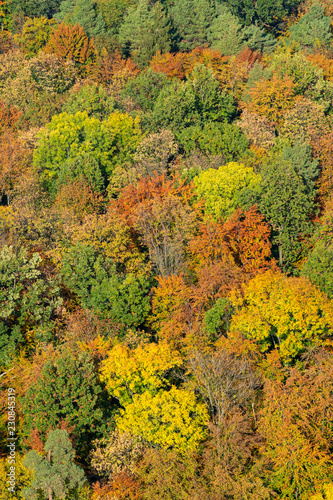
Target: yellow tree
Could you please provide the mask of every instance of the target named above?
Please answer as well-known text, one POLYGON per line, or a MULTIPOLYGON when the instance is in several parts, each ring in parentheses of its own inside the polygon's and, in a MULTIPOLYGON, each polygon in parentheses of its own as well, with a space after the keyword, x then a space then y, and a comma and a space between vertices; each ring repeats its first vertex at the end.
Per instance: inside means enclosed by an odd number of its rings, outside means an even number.
POLYGON ((158 344, 139 345, 136 349, 132 350, 123 345, 118 345, 110 350, 108 358, 102 362, 101 377, 105 382, 109 392, 118 399, 122 407, 116 417, 116 423, 119 431, 141 437, 150 443, 159 445, 166 448, 171 447, 185 452, 196 448, 201 440, 205 438, 206 432, 205 425, 209 419, 206 407, 203 403, 198 402, 195 393, 183 388, 179 388, 172 384, 166 376, 168 371, 182 364, 182 359, 177 351, 173 350, 165 341, 158 344))
POLYGON ((332 419, 332 382, 333 370, 332 357, 328 354, 320 351, 314 356, 316 361, 302 372, 295 368, 291 369, 285 383, 278 381, 266 380, 264 390, 265 399, 259 418, 259 431, 266 440, 262 448, 264 459, 268 460, 270 485, 281 494, 281 498, 287 499, 297 498, 304 500, 308 500, 311 494, 327 488, 326 484, 332 476, 333 466, 331 455, 332 437, 332 429, 330 423, 332 419))
POLYGON ((248 338, 256 340, 261 346, 263 352, 275 348, 279 349, 281 358, 287 361, 297 356, 309 345, 316 345, 325 343, 325 339, 333 333, 333 307, 326 295, 322 293, 305 278, 291 278, 279 273, 269 271, 257 276, 243 287, 244 294, 241 298, 234 293, 230 299, 239 310, 233 316, 230 327, 230 331, 238 331, 242 333, 248 338))
POLYGON ((278 123, 285 113, 292 105, 294 101, 294 90, 296 85, 292 79, 288 76, 280 78, 274 75, 271 79, 263 79, 256 83, 256 84, 249 92, 251 100, 246 106, 249 111, 265 117, 271 122, 278 123))

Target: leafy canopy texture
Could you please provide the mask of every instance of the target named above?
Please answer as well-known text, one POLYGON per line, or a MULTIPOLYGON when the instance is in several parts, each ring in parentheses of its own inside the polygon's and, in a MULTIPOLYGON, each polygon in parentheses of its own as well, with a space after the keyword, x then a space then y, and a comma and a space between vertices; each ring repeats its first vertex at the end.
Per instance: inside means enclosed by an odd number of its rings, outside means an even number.
POLYGON ((52 192, 52 185, 59 175, 66 160, 73 159, 83 154, 88 154, 96 161, 102 175, 108 179, 116 165, 123 161, 130 161, 141 138, 141 134, 138 118, 134 119, 126 114, 114 111, 106 120, 101 121, 93 117, 89 117, 86 111, 74 114, 62 113, 53 117, 51 122, 39 134, 39 143, 34 155, 34 165, 41 170, 41 177, 52 192))
POLYGON ((87 353, 80 353, 76 355, 69 353, 46 362, 38 380, 30 386, 22 402, 22 411, 24 418, 24 432, 28 436, 34 428, 43 436, 51 429, 55 429, 65 422, 69 427, 73 427, 72 433, 77 440, 77 449, 81 452, 88 446, 91 439, 100 436, 103 430, 105 419, 108 415, 111 408, 105 410, 103 400, 102 387, 98 380, 91 356, 87 353))
POLYGON ((230 326, 230 331, 241 332, 248 338, 256 340, 261 346, 263 353, 273 348, 278 349, 282 358, 287 361, 291 360, 303 352, 306 346, 323 344, 327 336, 332 335, 333 327, 333 307, 326 295, 322 293, 305 278, 289 278, 281 274, 269 271, 264 274, 259 275, 244 286, 244 297, 240 299, 233 297, 231 302, 240 309, 234 314, 230 326))
POLYGON ((127 55, 131 54, 135 62, 141 67, 146 67, 149 63, 150 59, 158 52, 164 53, 169 51, 171 45, 170 43, 171 37, 169 30, 168 21, 163 8, 159 2, 152 4, 147 0, 140 0, 138 4, 134 7, 129 8, 128 13, 124 20, 119 32, 119 40, 124 54, 127 55))
POLYGON ((73 247, 63 260, 62 275, 65 283, 72 291, 76 293, 82 306, 95 311, 102 317, 112 318, 119 323, 128 327, 136 327, 143 323, 149 313, 150 307, 148 294, 150 286, 149 280, 141 275, 136 276, 131 273, 125 274, 116 272, 116 266, 109 260, 102 257, 90 246, 79 244, 73 247))
POLYGON ((194 179, 195 191, 199 199, 205 200, 205 212, 212 215, 214 219, 227 218, 233 214, 238 206, 242 204, 242 199, 246 198, 246 195, 259 189, 261 179, 259 175, 254 173, 252 168, 235 162, 231 162, 216 169, 209 168, 208 170, 202 172, 194 179))
POLYGON ((321 44, 323 45, 327 44, 331 41, 332 37, 331 27, 332 19, 330 16, 325 16, 325 10, 320 3, 315 3, 311 8, 311 10, 301 18, 299 22, 290 28, 290 39, 297 42, 302 46, 307 47, 313 47, 317 44, 321 44))
POLYGON ((182 364, 182 360, 178 352, 171 349, 167 343, 162 342, 138 347, 132 351, 125 346, 121 345, 115 347, 110 351, 109 356, 102 364, 102 377, 110 393, 118 398, 123 408, 115 419, 120 432, 141 436, 150 443, 164 447, 172 447, 181 451, 185 452, 196 448, 205 435, 204 426, 209 417, 205 406, 198 402, 194 393, 185 389, 176 387, 170 384, 166 376, 169 370, 182 364))
POLYGON ((84 471, 74 463, 75 452, 70 441, 66 430, 55 430, 49 432, 45 446, 45 452, 47 452, 47 458, 41 456, 34 450, 28 452, 24 460, 24 465, 34 472, 34 477, 30 488, 26 488, 23 492, 23 496, 28 500, 33 500, 38 498, 38 493, 42 492, 44 498, 50 499, 54 494, 56 498, 66 498, 66 494, 70 490, 82 486, 85 479, 84 471))
POLYGON ((45 279, 40 268, 42 260, 41 256, 36 252, 29 256, 27 250, 22 247, 16 255, 13 247, 4 246, 0 252, 0 363, 5 364, 9 362, 17 347, 24 345, 27 339, 27 332, 35 330, 37 336, 42 333, 44 325, 51 323, 56 309, 62 304, 62 299, 59 295, 59 286, 55 279, 45 279))
POLYGON ((167 391, 159 391, 155 396, 147 391, 140 395, 134 395, 132 402, 126 405, 125 409, 120 411, 120 417, 116 418, 117 428, 123 432, 129 432, 135 435, 141 436, 150 443, 167 448, 171 447, 185 453, 197 449, 198 445, 206 436, 205 425, 209 418, 207 410, 204 404, 198 402, 194 393, 185 389, 179 389, 173 386, 167 391))

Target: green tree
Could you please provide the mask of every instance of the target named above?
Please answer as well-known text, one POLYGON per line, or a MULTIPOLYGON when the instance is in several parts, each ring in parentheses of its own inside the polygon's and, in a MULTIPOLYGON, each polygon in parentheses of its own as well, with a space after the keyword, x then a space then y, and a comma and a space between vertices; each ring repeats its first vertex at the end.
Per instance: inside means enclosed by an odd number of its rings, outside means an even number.
POLYGON ((27 500, 34 500, 40 491, 45 499, 52 500, 54 497, 59 498, 64 498, 69 491, 75 488, 79 488, 84 484, 85 480, 84 471, 74 463, 75 452, 70 441, 66 430, 55 430, 49 432, 44 449, 47 454, 43 457, 34 450, 29 451, 24 460, 23 464, 34 472, 34 478, 30 488, 26 488, 22 493, 27 500))
POLYGON ((195 189, 198 199, 205 200, 205 212, 212 215, 215 219, 228 218, 236 210, 238 206, 242 206, 248 192, 254 191, 258 191, 261 179, 260 175, 255 174, 252 168, 233 162, 227 164, 216 169, 211 168, 202 172, 194 179, 195 189))
POLYGON ((78 112, 74 115, 65 113, 53 116, 52 120, 39 134, 40 140, 34 154, 34 164, 36 168, 41 170, 41 178, 50 191, 54 193, 54 182, 59 175, 66 160, 71 160, 85 154, 92 155, 106 181, 111 174, 115 166, 123 162, 132 160, 137 146, 141 138, 141 132, 139 126, 139 120, 122 113, 114 112, 105 121, 100 121, 96 118, 90 116, 85 112, 78 112))
POLYGON ((36 0, 9 0, 8 5, 12 14, 17 14, 21 13, 30 18, 44 16, 50 18, 56 13, 58 12, 61 0, 42 0, 44 1, 36 0))
POLYGON ((302 267, 301 274, 306 277, 322 291, 331 299, 333 298, 333 272, 332 268, 333 252, 333 244, 328 244, 321 240, 316 242, 314 247, 309 254, 306 261, 302 267))
POLYGON ((219 83, 214 76, 212 70, 198 63, 185 82, 179 81, 175 79, 163 88, 157 98, 152 113, 146 116, 143 122, 148 122, 149 128, 170 128, 176 135, 185 128, 197 124, 203 126, 205 122, 209 121, 226 122, 233 116, 235 110, 232 95, 219 88, 219 83))
POLYGON ((219 6, 218 15, 212 22, 209 28, 209 32, 207 37, 213 49, 219 50, 223 55, 228 56, 238 54, 242 49, 244 45, 244 35, 242 29, 242 25, 239 19, 231 13, 229 9, 224 5, 219 6))
POLYGON ((333 271, 332 267, 333 249, 332 226, 332 210, 330 202, 321 218, 313 237, 313 248, 309 253, 305 262, 302 267, 301 272, 302 275, 309 278, 311 282, 315 285, 331 299, 333 296, 333 271))
POLYGON ((140 107, 143 112, 146 112, 153 109, 156 99, 163 88, 168 85, 169 82, 167 76, 163 73, 157 73, 150 68, 147 69, 139 73, 139 75, 129 81, 122 94, 123 96, 130 97, 136 105, 140 107))
POLYGON ((97 11, 102 14, 105 24, 107 30, 113 34, 117 34, 122 23, 125 15, 129 7, 137 4, 137 0, 97 0, 96 5, 97 11))
POLYGON ((104 392, 96 374, 95 365, 89 353, 80 352, 75 354, 71 352, 63 352, 55 358, 46 362, 37 381, 32 384, 21 401, 24 424, 21 431, 24 436, 29 436, 33 430, 39 432, 43 441, 48 431, 53 430, 65 423, 76 441, 76 447, 82 458, 86 457, 92 439, 100 437, 111 423, 112 407, 104 392))
POLYGON ((295 85, 293 92, 296 95, 301 95, 308 94, 310 98, 314 98, 314 88, 319 82, 323 81, 322 70, 315 66, 307 59, 303 53, 299 52, 294 53, 288 49, 286 50, 278 50, 274 55, 271 62, 270 69, 272 71, 280 78, 291 77, 295 85))
POLYGON ((18 42, 23 51, 28 55, 26 56, 32 57, 38 53, 47 43, 49 39, 51 33, 56 23, 54 19, 50 19, 50 20, 43 16, 39 17, 27 18, 23 26, 21 35, 15 35, 15 41, 18 42))
POLYGON ((326 45, 331 41, 332 37, 331 27, 332 19, 330 16, 325 16, 325 10, 320 3, 315 3, 311 8, 309 12, 302 17, 299 22, 290 27, 290 40, 297 42, 303 47, 315 47, 317 44, 326 45))
POLYGON ((310 148, 305 144, 297 144, 291 148, 286 148, 276 161, 266 165, 261 171, 262 179, 262 192, 259 205, 261 210, 273 228, 273 242, 278 250, 278 256, 280 265, 284 271, 292 271, 296 262, 301 258, 303 250, 302 239, 310 236, 313 230, 313 225, 309 218, 316 210, 315 201, 316 191, 314 186, 316 177, 318 172, 317 168, 318 164, 317 160, 312 161, 310 148))
POLYGON ((170 43, 169 22, 162 6, 159 2, 152 4, 147 0, 140 0, 136 7, 130 7, 122 25, 120 29, 118 38, 125 56, 131 55, 136 63, 142 68, 148 65, 150 59, 159 51, 163 53, 168 52, 170 48, 170 43))
POLYGON ((261 26, 271 29, 278 28, 283 19, 289 14, 296 10, 296 9, 301 0, 258 0, 257 2, 253 2, 253 0, 227 0, 227 4, 233 13, 239 17, 246 25, 256 24, 257 21, 261 26))
POLYGON ((54 279, 44 276, 41 269, 42 257, 36 252, 29 256, 28 252, 25 248, 21 248, 16 255, 13 247, 4 246, 0 252, 0 341, 1 365, 9 363, 17 347, 24 345, 27 332, 34 330, 37 338, 41 340, 50 340, 46 332, 50 329, 56 309, 63 303, 59 293, 59 287, 54 279))
POLYGON ((175 41, 181 51, 189 51, 197 47, 201 47, 208 46, 208 38, 209 28, 216 14, 215 13, 214 3, 209 0, 176 0, 173 5, 170 11, 170 14, 175 31, 175 41))
POLYGON ((237 160, 246 150, 250 142, 241 131, 238 126, 234 124, 212 122, 208 121, 204 123, 203 129, 200 125, 191 126, 185 129, 178 136, 179 143, 183 148, 187 154, 193 151, 198 150, 205 154, 221 156, 221 160, 227 162, 237 160))
POLYGON ((83 307, 92 309, 104 317, 112 318, 119 323, 128 327, 136 327, 143 323, 148 315, 150 308, 150 303, 148 295, 150 284, 148 280, 141 276, 136 276, 130 273, 125 275, 116 272, 116 268, 110 261, 106 260, 91 247, 79 244, 72 248, 63 261, 62 274, 64 282, 71 290, 77 294, 83 307))
POLYGON ((102 120, 108 117, 114 110, 114 100, 106 91, 102 86, 95 83, 86 83, 84 85, 72 88, 63 106, 62 111, 73 115, 80 111, 86 111, 88 115, 102 120))
POLYGON ((96 11, 96 3, 92 0, 66 0, 60 3, 60 12, 54 17, 60 22, 69 23, 73 25, 78 24, 82 27, 89 37, 93 37, 105 33, 105 24, 102 15, 96 11))

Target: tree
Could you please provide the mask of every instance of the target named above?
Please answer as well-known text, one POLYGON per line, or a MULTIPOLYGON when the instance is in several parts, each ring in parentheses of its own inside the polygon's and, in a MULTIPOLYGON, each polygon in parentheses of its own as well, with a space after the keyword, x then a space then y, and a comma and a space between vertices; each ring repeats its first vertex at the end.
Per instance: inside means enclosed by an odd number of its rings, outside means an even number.
POLYGON ((208 39, 211 44, 213 50, 216 49, 220 51, 223 55, 228 56, 238 54, 242 49, 244 42, 244 35, 242 31, 242 25, 239 19, 231 13, 229 9, 224 4, 218 8, 218 16, 214 18, 209 28, 208 39))
POLYGON ((303 254, 302 240, 311 235, 313 228, 312 222, 309 218, 316 210, 315 201, 315 179, 317 175, 317 162, 311 159, 311 149, 305 144, 297 144, 292 148, 286 148, 282 154, 274 163, 266 165, 261 171, 262 179, 262 190, 259 205, 260 209, 273 228, 273 242, 278 248, 280 266, 286 271, 290 271, 303 254))
POLYGON ((11 16, 10 8, 8 4, 8 1, 4 0, 0 0, 0 26, 2 33, 6 32, 10 29, 12 21, 11 16))
POLYGON ((127 11, 129 7, 133 6, 135 2, 132 0, 126 0, 119 2, 116 0, 96 0, 96 8, 98 12, 102 14, 105 24, 107 30, 115 34, 117 33, 122 23, 127 11))
POLYGON ((21 35, 15 35, 15 39, 18 43, 23 51, 27 54, 28 57, 32 57, 38 54, 39 50, 41 50, 47 43, 54 27, 56 23, 54 19, 48 19, 42 15, 41 17, 27 18, 23 26, 21 35))
POLYGON ((46 52, 52 53, 65 60, 70 59, 74 61, 75 65, 83 70, 84 66, 92 63, 94 56, 94 50, 92 42, 89 39, 83 28, 79 25, 72 26, 62 23, 53 30, 50 36, 48 43, 45 48, 46 52))
POLYGON ((58 11, 61 0, 46 0, 42 2, 37 0, 9 0, 8 4, 12 14, 23 14, 23 15, 31 18, 44 16, 50 18, 58 11))
MULTIPOLYGON (((48 93, 54 96, 54 94, 63 94, 72 87, 78 75, 78 72, 72 60, 64 60, 54 54, 49 54, 41 52, 38 56, 30 60, 30 67, 31 77, 34 84, 40 92, 48 93)), ((55 115, 56 111, 53 111, 51 115, 55 115)))
POLYGON ((24 465, 34 472, 34 478, 30 488, 23 490, 23 496, 28 500, 35 498, 39 491, 43 492, 44 498, 51 500, 54 498, 54 494, 57 498, 65 498, 66 493, 75 488, 79 488, 84 484, 85 478, 84 471, 74 463, 75 452, 74 451, 66 430, 55 430, 49 432, 45 445, 46 457, 42 457, 35 451, 29 451, 24 460, 24 465))
POLYGON ((82 84, 80 83, 74 86, 69 93, 61 111, 75 115, 78 111, 86 111, 88 115, 102 120, 108 117, 114 110, 114 100, 106 91, 103 86, 95 83, 89 83, 87 82, 82 84))
POLYGON ((162 73, 156 72, 149 68, 148 68, 140 72, 134 79, 130 79, 122 93, 123 96, 128 97, 133 100, 134 104, 144 112, 146 112, 153 109, 156 98, 157 99, 160 92, 168 83, 167 77, 162 73))
POLYGON ((43 338, 45 328, 46 340, 50 340, 48 330, 52 330, 52 321, 58 308, 62 303, 62 299, 59 295, 59 286, 53 277, 42 271, 41 266, 42 259, 37 251, 30 256, 24 246, 15 254, 13 247, 3 246, 0 253, 0 339, 1 361, 5 365, 11 360, 16 348, 26 343, 28 331, 34 331, 37 338, 43 338))
POLYGON ((214 219, 226 218, 233 214, 237 207, 242 204, 242 198, 246 197, 246 193, 252 190, 254 191, 258 190, 261 178, 260 176, 254 173, 252 168, 233 162, 232 162, 215 170, 211 168, 201 173, 194 179, 195 189, 198 199, 205 201, 205 212, 212 215, 214 219))
POLYGON ((148 247, 150 258, 158 274, 162 276, 166 276, 180 272, 184 264, 184 255, 188 241, 191 237, 195 225, 196 215, 189 205, 183 202, 174 196, 168 196, 161 200, 157 198, 148 204, 139 205, 136 209, 136 219, 135 226, 141 234, 142 242, 148 247))
POLYGON ((64 282, 68 288, 77 294, 80 302, 84 308, 92 309, 102 318, 111 318, 121 325, 129 327, 137 327, 144 323, 150 309, 148 293, 150 286, 149 279, 141 275, 117 273, 115 265, 89 246, 79 244, 74 247, 64 256, 62 268, 62 275, 64 282))
POLYGON ((320 3, 314 3, 309 12, 302 17, 299 22, 290 27, 290 40, 297 42, 303 47, 313 47, 317 44, 326 45, 331 41, 332 35, 331 28, 332 18, 329 16, 325 16, 325 10, 320 3))
MULTIPOLYGON (((8 204, 12 201, 11 198, 14 193, 21 178, 30 171, 31 154, 31 150, 11 132, 9 131, 0 136, 0 152, 1 156, 0 175, 0 191, 1 195, 6 195, 8 204)), ((10 116, 5 120, 3 122, 3 126, 6 127, 6 121, 13 127, 15 118, 12 113, 13 118, 10 116)))
POLYGON ((225 237, 228 248, 233 257, 236 264, 242 268, 245 272, 250 274, 264 271, 270 267, 274 267, 275 263, 271 259, 271 247, 270 238, 271 230, 264 218, 257 210, 256 205, 245 211, 238 209, 224 225, 225 237))
POLYGON ((71 352, 62 352, 52 359, 46 361, 37 380, 31 384, 26 394, 22 399, 22 412, 24 419, 24 436, 28 437, 34 429, 38 431, 43 442, 49 430, 54 430, 65 424, 71 435, 76 440, 76 448, 83 459, 87 456, 92 438, 101 437, 111 423, 112 407, 97 377, 95 367, 91 356, 87 353, 79 352, 75 354, 71 352))
POLYGON ((240 308, 231 319, 230 331, 241 332, 248 338, 256 340, 259 344, 263 352, 277 348, 282 359, 289 362, 299 356, 307 347, 325 343, 325 339, 331 335, 333 323, 333 311, 332 306, 326 295, 322 293, 305 278, 289 278, 281 274, 269 271, 256 277, 243 287, 245 296, 241 299, 233 298, 232 303, 240 308), (307 304, 306 309, 303 304, 307 304))
POLYGON ((332 241, 332 201, 330 200, 326 205, 325 210, 320 220, 313 237, 313 247, 307 255, 307 259, 304 263, 301 270, 301 274, 307 278, 331 299, 333 295, 333 283, 332 268, 331 264, 333 248, 332 241))
POLYGON ((123 23, 120 28, 118 37, 124 53, 127 56, 131 54, 135 62, 142 68, 146 67, 153 56, 159 51, 163 53, 170 49, 170 36, 167 16, 164 11, 162 5, 158 2, 152 5, 146 0, 140 0, 136 7, 130 7, 123 23))
POLYGON ((94 441, 94 448, 91 453, 91 464, 93 471, 99 475, 112 479, 118 475, 124 473, 134 474, 136 470, 136 465, 143 452, 144 444, 140 438, 131 436, 130 434, 113 431, 105 438, 94 441))
POLYGON ((61 2, 60 7, 60 12, 55 17, 57 21, 67 23, 65 24, 80 25, 90 38, 95 37, 105 32, 105 24, 101 13, 97 13, 96 3, 92 0, 66 0, 61 2))
POLYGON ((256 83, 254 87, 248 91, 250 98, 250 102, 245 106, 249 111, 265 117, 270 121, 277 124, 289 108, 293 105, 294 99, 294 89, 296 85, 290 77, 286 77, 282 79, 275 75, 270 79, 262 79, 256 83))
POLYGON ((256 5, 250 0, 228 0, 227 3, 234 14, 244 21, 246 25, 255 24, 257 20, 261 26, 271 29, 278 29, 281 23, 287 15, 295 11, 299 3, 299 0, 260 0, 256 5))
POLYGON ((214 77, 213 70, 204 66, 203 64, 197 64, 185 82, 180 82, 175 79, 163 88, 157 98, 151 115, 146 117, 149 127, 153 129, 157 127, 169 128, 175 133, 180 132, 187 127, 197 124, 204 126, 204 123, 208 121, 227 122, 233 115, 235 110, 232 95, 224 90, 220 90, 218 80, 214 77))
POLYGON ((170 11, 171 18, 176 31, 176 42, 181 51, 188 51, 197 47, 204 47, 208 45, 207 40, 209 27, 215 15, 214 4, 208 0, 186 0, 185 2, 181 0, 176 0, 170 11))
POLYGON ((215 424, 221 423, 225 420, 234 412, 235 408, 244 408, 250 405, 254 406, 256 402, 256 392, 260 385, 260 381, 247 359, 237 358, 225 351, 221 350, 214 353, 207 354, 200 352, 193 352, 189 354, 188 361, 189 368, 194 378, 195 385, 206 403, 215 424))
POLYGON ((222 123, 210 121, 205 121, 203 127, 199 125, 190 126, 178 134, 178 141, 187 154, 194 151, 199 151, 206 155, 210 154, 220 156, 222 161, 228 162, 238 159, 246 150, 248 146, 248 140, 236 124, 222 123))
POLYGON ((198 402, 193 392, 185 389, 179 389, 170 383, 166 375, 173 367, 182 365, 182 360, 178 352, 173 349, 165 342, 157 344, 149 344, 145 346, 138 346, 134 351, 120 345, 113 348, 110 352, 109 357, 102 363, 102 378, 111 394, 118 398, 123 408, 117 418, 117 427, 120 432, 128 432, 135 436, 140 436, 148 442, 158 444, 164 447, 172 447, 184 451, 194 449, 205 435, 204 425, 208 417, 205 406, 198 402))
POLYGON ((206 426, 208 419, 208 413, 205 406, 197 400, 196 396, 192 391, 185 389, 179 389, 173 386, 168 390, 163 390, 159 391, 154 395, 147 391, 140 395, 134 394, 132 402, 126 405, 124 410, 120 410, 120 415, 116 419, 118 429, 123 432, 130 432, 131 434, 140 436, 149 443, 162 446, 164 448, 171 448, 179 451, 185 453, 196 450, 201 442, 206 436, 206 426))
POLYGON ((275 77, 281 80, 288 80, 288 78, 292 80, 294 84, 293 92, 295 96, 298 95, 304 95, 313 100, 317 100, 316 86, 323 85, 322 71, 308 60, 302 52, 295 52, 289 48, 285 49, 276 51, 271 61, 270 70, 274 72, 275 77))
POLYGON ((311 145, 316 141, 318 133, 321 135, 327 131, 328 129, 327 119, 324 112, 324 106, 305 98, 300 98, 295 104, 285 115, 280 128, 280 134, 288 139, 293 146, 296 142, 301 143, 306 142, 311 145))
POLYGON ((125 406, 133 401, 134 395, 143 394, 147 391, 154 395, 161 389, 168 387, 168 380, 167 375, 172 368, 181 366, 183 362, 179 353, 165 342, 161 342, 157 344, 153 343, 145 345, 140 345, 133 350, 121 344, 117 345, 110 350, 107 357, 102 363, 101 372, 101 376, 104 381, 109 392, 118 399, 121 405, 125 406))
POLYGON ((329 423, 331 416, 332 362, 331 357, 324 353, 319 351, 314 361, 302 371, 296 368, 291 369, 287 375, 285 382, 266 380, 264 387, 265 397, 259 420, 259 431, 265 438, 265 443, 262 447, 263 457, 269 460, 269 484, 281 497, 307 499, 323 488, 325 484, 329 483, 332 473, 332 464, 330 453, 332 438, 332 432, 329 423))
MULTIPOLYGON (((139 126, 139 119, 135 119, 124 113, 114 112, 105 120, 101 122, 97 118, 91 117, 85 112, 78 112, 74 115, 63 113, 53 116, 52 121, 40 133, 40 141, 34 155, 34 165, 42 171, 41 177, 49 189, 54 192, 54 182, 61 173, 65 160, 74 160, 78 157, 84 155, 92 158, 91 162, 95 163, 94 170, 97 164, 101 173, 95 174, 92 170, 89 174, 84 171, 89 182, 89 176, 96 176, 103 175, 105 182, 117 164, 121 162, 129 161, 133 158, 135 149, 141 138, 141 132, 139 126)), ((78 168, 82 171, 82 166, 78 168)))
POLYGON ((249 112, 247 109, 244 109, 240 118, 238 125, 241 129, 246 135, 252 145, 261 149, 266 150, 270 149, 274 144, 276 139, 275 128, 274 126, 266 117, 258 115, 259 114, 249 112))

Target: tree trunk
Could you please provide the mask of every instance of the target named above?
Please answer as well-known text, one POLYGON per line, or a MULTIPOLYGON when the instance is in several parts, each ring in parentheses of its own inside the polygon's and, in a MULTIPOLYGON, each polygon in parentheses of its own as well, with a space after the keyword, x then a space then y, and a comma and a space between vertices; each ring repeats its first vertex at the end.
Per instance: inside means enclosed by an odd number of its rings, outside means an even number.
POLYGON ((48 498, 49 500, 53 500, 52 489, 53 488, 49 488, 49 494, 48 498))

